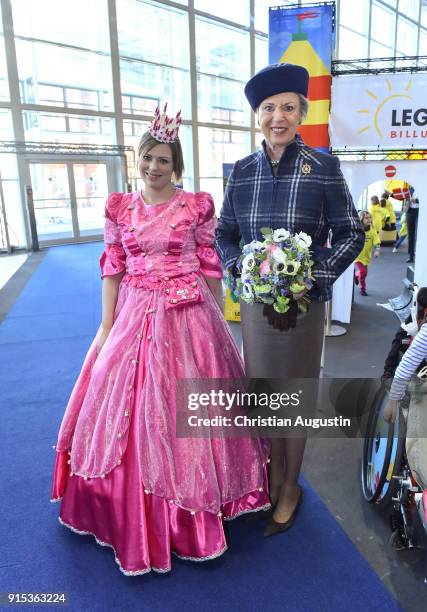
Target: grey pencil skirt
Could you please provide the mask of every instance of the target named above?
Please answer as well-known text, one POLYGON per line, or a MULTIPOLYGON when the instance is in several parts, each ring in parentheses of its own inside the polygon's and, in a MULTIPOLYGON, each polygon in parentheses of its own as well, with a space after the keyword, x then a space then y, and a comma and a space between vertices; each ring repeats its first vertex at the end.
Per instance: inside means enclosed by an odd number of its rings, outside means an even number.
POLYGON ((287 331, 279 331, 272 327, 263 315, 263 304, 258 303, 248 304, 241 302, 241 325, 246 375, 249 378, 319 378, 324 334, 325 306, 324 302, 315 302, 311 304, 308 313, 302 313, 298 315, 296 327, 287 331))

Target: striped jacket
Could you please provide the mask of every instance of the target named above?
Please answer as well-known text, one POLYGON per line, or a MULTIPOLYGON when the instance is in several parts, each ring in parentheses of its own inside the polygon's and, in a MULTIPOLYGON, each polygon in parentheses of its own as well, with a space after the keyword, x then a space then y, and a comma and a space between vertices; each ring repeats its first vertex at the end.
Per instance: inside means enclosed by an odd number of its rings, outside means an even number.
POLYGON ((427 323, 424 323, 414 338, 411 344, 402 358, 396 370, 390 392, 390 398, 400 400, 403 396, 412 376, 413 376, 422 362, 427 359, 427 323))
POLYGON ((225 268, 231 268, 241 253, 240 244, 262 239, 260 232, 261 227, 284 228, 293 233, 302 231, 310 235, 313 242, 312 249, 314 262, 313 273, 316 282, 309 295, 313 301, 328 301, 332 294, 332 284, 355 259, 363 247, 365 236, 345 180, 339 168, 338 158, 315 150, 305 145, 300 136, 296 135, 295 141, 288 145, 280 161, 277 176, 273 176, 271 165, 263 148, 243 159, 236 162, 228 181, 216 235, 216 246, 225 268), (324 247, 331 229, 331 248, 324 247))

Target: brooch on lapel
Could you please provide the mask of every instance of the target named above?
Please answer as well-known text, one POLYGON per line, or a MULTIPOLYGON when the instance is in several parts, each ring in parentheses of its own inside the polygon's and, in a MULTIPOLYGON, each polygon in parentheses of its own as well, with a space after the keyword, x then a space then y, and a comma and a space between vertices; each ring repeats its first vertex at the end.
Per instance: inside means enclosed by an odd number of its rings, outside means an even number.
POLYGON ((303 163, 301 170, 303 174, 310 174, 311 172, 311 165, 307 163, 305 163, 304 165, 303 163))

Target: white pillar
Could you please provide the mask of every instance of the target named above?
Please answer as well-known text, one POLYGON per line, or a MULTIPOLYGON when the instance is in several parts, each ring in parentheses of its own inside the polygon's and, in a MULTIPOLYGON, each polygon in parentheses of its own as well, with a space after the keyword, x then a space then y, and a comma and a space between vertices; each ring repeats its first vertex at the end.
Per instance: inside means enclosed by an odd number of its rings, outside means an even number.
MULTIPOLYGON (((415 270, 414 281, 421 287, 427 287, 427 196, 424 198, 417 188, 415 194, 419 199, 420 203, 419 210, 418 225, 416 247, 415 270)), ((419 179, 424 180, 421 175, 419 179)), ((423 162, 427 165, 427 162, 423 162)))

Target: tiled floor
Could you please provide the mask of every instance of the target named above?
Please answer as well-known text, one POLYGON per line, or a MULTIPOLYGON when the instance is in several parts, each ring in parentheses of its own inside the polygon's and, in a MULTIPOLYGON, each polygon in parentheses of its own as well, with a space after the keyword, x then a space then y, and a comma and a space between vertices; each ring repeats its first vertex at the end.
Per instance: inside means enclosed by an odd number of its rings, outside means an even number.
POLYGON ((28 254, 14 254, 12 255, 4 255, 0 256, 0 289, 5 285, 20 267, 24 264, 28 257, 28 254))

